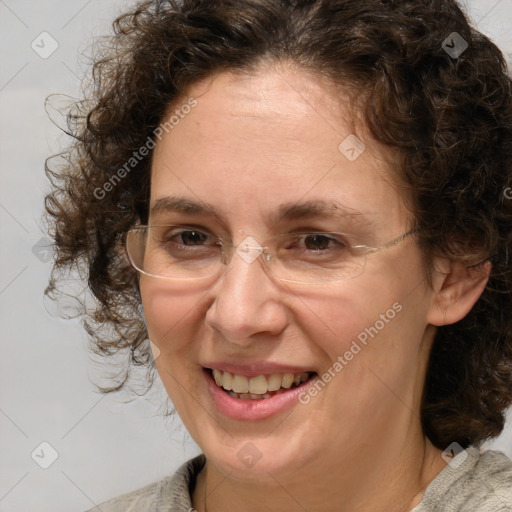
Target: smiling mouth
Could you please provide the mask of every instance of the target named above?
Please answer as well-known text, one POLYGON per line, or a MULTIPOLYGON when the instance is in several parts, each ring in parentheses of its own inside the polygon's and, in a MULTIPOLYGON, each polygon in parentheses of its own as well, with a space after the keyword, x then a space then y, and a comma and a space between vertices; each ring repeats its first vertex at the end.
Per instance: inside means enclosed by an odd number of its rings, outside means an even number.
POLYGON ((279 373, 267 375, 260 375, 252 377, 248 377, 216 369, 208 369, 209 372, 217 386, 233 398, 245 400, 262 400, 288 391, 310 380, 318 374, 314 372, 288 373, 279 373))

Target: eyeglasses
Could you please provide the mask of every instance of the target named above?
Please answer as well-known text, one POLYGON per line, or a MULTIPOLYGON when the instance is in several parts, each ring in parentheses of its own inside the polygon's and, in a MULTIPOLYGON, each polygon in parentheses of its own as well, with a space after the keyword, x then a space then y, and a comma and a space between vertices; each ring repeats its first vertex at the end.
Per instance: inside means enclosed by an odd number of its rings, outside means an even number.
POLYGON ((370 247, 363 245, 351 245, 346 242, 349 236, 342 233, 330 232, 300 232, 274 236, 261 245, 252 237, 247 237, 238 245, 230 244, 215 236, 191 226, 175 225, 136 225, 127 232, 125 244, 128 258, 135 269, 146 275, 162 279, 192 281, 220 276, 227 268, 235 252, 249 264, 258 259, 263 261, 270 274, 280 281, 305 284, 325 284, 352 279, 360 275, 365 267, 367 255, 393 246, 414 233, 417 229, 413 229, 378 247, 370 247))

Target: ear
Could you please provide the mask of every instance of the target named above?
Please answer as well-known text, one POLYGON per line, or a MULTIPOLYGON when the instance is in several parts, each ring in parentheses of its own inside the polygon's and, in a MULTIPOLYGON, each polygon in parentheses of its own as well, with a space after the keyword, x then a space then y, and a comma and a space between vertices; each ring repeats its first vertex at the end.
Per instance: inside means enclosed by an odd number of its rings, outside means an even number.
POLYGON ((464 262, 451 261, 447 259, 437 259, 435 265, 436 269, 433 273, 433 294, 427 321, 434 326, 450 325, 457 322, 468 314, 481 295, 488 281, 492 264, 488 261, 472 266, 467 266, 464 262))

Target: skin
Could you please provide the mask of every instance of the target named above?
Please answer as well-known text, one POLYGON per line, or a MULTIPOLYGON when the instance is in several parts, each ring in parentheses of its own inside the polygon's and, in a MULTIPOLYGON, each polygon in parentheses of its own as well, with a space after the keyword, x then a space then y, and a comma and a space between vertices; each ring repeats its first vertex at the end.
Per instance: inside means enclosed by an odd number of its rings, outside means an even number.
MULTIPOLYGON (((207 466, 200 474, 193 495, 193 507, 200 512, 205 510, 204 495, 207 483, 207 512, 224 510, 255 511, 404 511, 418 504, 426 487, 446 465, 440 453, 423 435, 419 413, 428 355, 436 326, 456 322, 470 311, 486 284, 488 269, 481 273, 447 260, 437 260, 432 289, 427 285, 424 266, 414 236, 368 257, 364 271, 358 278, 325 286, 290 285, 277 281, 266 273, 260 259, 250 263, 233 256, 227 273, 215 282, 185 285, 141 275, 140 288, 150 338, 160 351, 156 364, 163 383, 184 424, 207 458, 207 466), (298 403, 279 415, 253 422, 232 420, 217 411, 206 389, 201 364, 213 360, 227 360, 247 364, 259 360, 303 366, 322 374, 349 348, 353 340, 398 302, 403 308, 307 405, 298 403), (236 455, 249 440, 262 454, 255 466, 247 467, 236 455)), ((261 242, 270 236, 297 228, 351 232, 369 246, 378 246, 410 230, 413 221, 401 194, 393 184, 391 155, 371 139, 347 108, 348 100, 330 85, 290 65, 268 65, 243 76, 224 72, 192 86, 187 95, 196 97, 198 105, 158 142, 153 156, 151 203, 174 194, 214 206, 217 216, 164 212, 150 214, 150 223, 194 223, 238 244, 248 235, 261 242), (267 220, 281 203, 327 198, 339 200, 351 214, 278 223, 267 220), (349 134, 355 134, 366 144, 365 152, 351 162, 337 148, 349 134)), ((182 103, 174 103, 169 113, 182 103)))

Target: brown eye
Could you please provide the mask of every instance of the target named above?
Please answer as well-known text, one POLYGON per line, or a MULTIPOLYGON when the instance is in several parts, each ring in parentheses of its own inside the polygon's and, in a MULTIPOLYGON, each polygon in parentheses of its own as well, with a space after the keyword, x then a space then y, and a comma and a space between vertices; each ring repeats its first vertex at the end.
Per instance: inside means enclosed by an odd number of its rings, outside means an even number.
POLYGON ((198 231, 183 231, 174 237, 178 237, 178 241, 183 243, 185 245, 199 245, 203 243, 208 239, 208 235, 198 231))
POLYGON ((304 238, 304 245, 306 249, 316 251, 324 250, 329 248, 330 246, 329 244, 334 241, 333 239, 324 235, 316 234, 312 234, 304 238))

